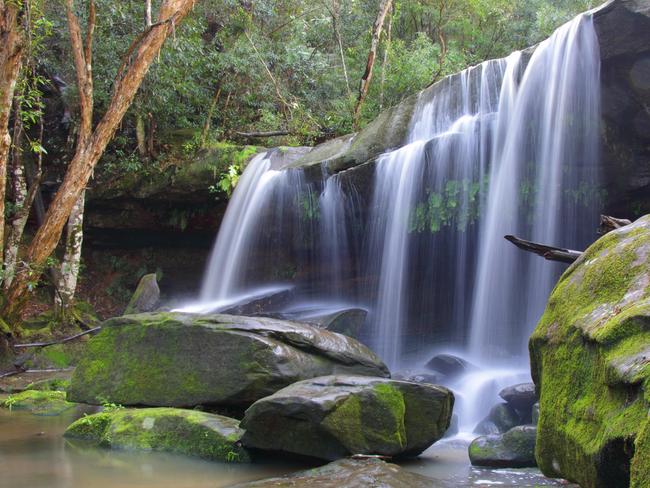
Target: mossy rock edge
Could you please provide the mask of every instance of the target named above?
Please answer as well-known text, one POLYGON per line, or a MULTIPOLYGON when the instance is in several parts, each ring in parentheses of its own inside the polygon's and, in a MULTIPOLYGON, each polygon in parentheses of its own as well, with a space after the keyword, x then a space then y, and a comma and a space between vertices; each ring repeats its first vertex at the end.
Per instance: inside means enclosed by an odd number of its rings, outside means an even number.
POLYGON ((650 216, 645 216, 630 225, 607 234, 593 244, 562 276, 551 295, 545 312, 529 342, 532 374, 540 396, 540 405, 536 453, 538 465, 546 476, 562 477, 586 487, 606 488, 650 486, 647 464, 650 397, 650 216))

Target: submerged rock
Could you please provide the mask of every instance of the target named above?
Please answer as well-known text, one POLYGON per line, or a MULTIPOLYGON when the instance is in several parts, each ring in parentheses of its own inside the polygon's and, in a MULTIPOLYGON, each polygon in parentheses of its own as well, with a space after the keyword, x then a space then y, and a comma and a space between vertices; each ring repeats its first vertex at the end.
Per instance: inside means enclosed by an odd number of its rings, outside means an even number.
POLYGON ((69 426, 64 435, 65 437, 90 441, 98 445, 115 449, 164 451, 228 462, 250 462, 249 455, 239 442, 242 434, 238 420, 199 411, 170 408, 145 408, 143 409, 119 409, 108 412, 103 412, 83 417, 69 426))
POLYGON ((650 399, 650 216, 645 216, 632 224, 609 233, 594 243, 562 276, 550 297, 546 310, 530 340, 531 364, 533 378, 540 393, 539 430, 536 455, 541 470, 548 476, 563 477, 586 487, 607 487, 648 486, 650 482, 648 471, 648 431, 650 399))
POLYGON ((443 374, 451 378, 456 377, 476 369, 476 367, 467 361, 457 356, 449 354, 440 354, 433 357, 426 365, 426 367, 432 370, 443 374))
POLYGON ((155 273, 151 273, 143 276, 140 280, 135 291, 126 308, 124 314, 130 314, 148 312, 155 310, 160 301, 160 290, 157 281, 157 277, 155 273))
POLYGON ((402 371, 399 371, 393 374, 392 373, 392 378, 397 380, 408 381, 418 383, 425 383, 437 385, 444 384, 445 376, 439 373, 430 372, 422 371, 413 371, 406 370, 402 371))
POLYGON ((439 482, 415 473, 411 473, 394 464, 387 463, 379 459, 343 459, 317 468, 303 471, 282 477, 272 478, 235 485, 230 488, 287 488, 291 487, 298 488, 366 488, 370 487, 393 488, 441 488, 446 487, 439 482))
POLYGON ((66 401, 66 393, 63 391, 49 391, 27 390, 20 393, 10 395, 2 404, 2 406, 11 410, 19 410, 28 411, 35 415, 44 416, 57 416, 75 407, 74 403, 66 401))
POLYGON ((375 454, 389 456, 416 456, 443 436, 449 426, 454 400, 453 394, 443 387, 359 376, 326 376, 296 383, 254 403, 246 412, 242 425, 246 432, 242 440, 247 447, 286 452, 331 460, 355 454, 375 454))
POLYGON ((88 342, 86 351, 74 373, 68 394, 69 400, 94 404, 109 402, 125 405, 170 406, 225 405, 244 407, 297 381, 330 374, 353 374, 388 377, 388 369, 369 349, 354 339, 308 325, 266 318, 254 318, 214 314, 206 315, 161 312, 120 317, 105 322, 100 333, 88 342))
POLYGON ((513 468, 532 467, 536 466, 535 455, 535 448, 536 428, 532 426, 517 426, 503 434, 487 435, 476 438, 469 446, 469 455, 471 463, 476 466, 503 468, 509 467, 513 468))

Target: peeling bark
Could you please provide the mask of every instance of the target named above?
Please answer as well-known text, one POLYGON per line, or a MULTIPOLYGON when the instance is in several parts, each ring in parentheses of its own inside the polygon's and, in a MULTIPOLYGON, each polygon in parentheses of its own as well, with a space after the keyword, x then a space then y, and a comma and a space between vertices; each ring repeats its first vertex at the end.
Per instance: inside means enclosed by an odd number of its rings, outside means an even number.
POLYGON ((77 284, 80 265, 83 236, 83 223, 85 196, 84 190, 75 204, 68 220, 66 231, 65 251, 57 277, 55 286, 56 290, 55 299, 55 308, 59 317, 65 317, 67 309, 72 305, 74 298, 77 284))

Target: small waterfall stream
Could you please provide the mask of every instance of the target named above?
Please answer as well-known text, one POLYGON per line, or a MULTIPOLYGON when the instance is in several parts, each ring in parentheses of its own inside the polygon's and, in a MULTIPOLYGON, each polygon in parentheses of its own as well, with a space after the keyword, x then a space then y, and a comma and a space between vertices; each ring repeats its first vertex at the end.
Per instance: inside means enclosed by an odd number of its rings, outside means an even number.
POLYGON ((507 381, 527 377, 526 340, 542 312, 549 292, 563 268, 517 250, 502 238, 507 234, 577 249, 583 248, 592 240, 599 208, 598 148, 599 126, 599 48, 590 15, 582 15, 558 29, 551 37, 533 49, 479 64, 432 86, 420 94, 404 146, 380 156, 375 163, 372 191, 363 213, 354 186, 337 175, 323 174, 323 181, 307 182, 301 169, 274 168, 270 154, 259 154, 249 163, 236 188, 224 218, 206 274, 198 310, 217 309, 228 303, 265 292, 259 288, 291 283, 296 289, 293 303, 285 309, 296 316, 355 306, 369 309, 364 338, 392 369, 422 364, 434 351, 457 350, 481 368, 450 385, 458 393, 463 428, 468 428, 497 398, 498 389, 507 381), (276 265, 288 260, 293 264, 289 273, 278 273, 276 265))

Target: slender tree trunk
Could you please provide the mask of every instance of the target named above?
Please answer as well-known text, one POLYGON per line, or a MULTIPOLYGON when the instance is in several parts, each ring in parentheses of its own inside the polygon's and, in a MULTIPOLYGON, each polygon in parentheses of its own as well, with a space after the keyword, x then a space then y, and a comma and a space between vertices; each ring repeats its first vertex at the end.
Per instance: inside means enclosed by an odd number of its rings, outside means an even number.
POLYGON ((140 114, 136 114, 136 139, 138 151, 139 155, 143 158, 147 157, 147 152, 146 131, 144 118, 140 114))
POLYGON ((148 113, 149 129, 147 140, 147 150, 148 156, 152 159, 156 157, 155 142, 155 137, 157 125, 156 120, 151 113, 148 113))
POLYGON ((370 50, 368 56, 366 68, 360 82, 359 93, 353 116, 354 126, 355 130, 358 130, 361 110, 364 101, 367 95, 372 77, 372 73, 377 53, 377 50, 386 15, 392 4, 392 0, 381 0, 377 17, 373 26, 370 50))
POLYGON ((145 0, 145 27, 149 28, 152 24, 152 7, 151 0, 145 0))
MULTIPOLYGON (((43 223, 38 230, 26 252, 25 259, 30 266, 30 270, 21 271, 17 273, 6 296, 7 300, 3 312, 5 316, 14 317, 21 309, 24 304, 30 278, 41 274, 47 259, 55 249, 67 220, 86 186, 96 165, 127 111, 149 67, 159 52, 164 42, 193 6, 195 0, 165 0, 159 10, 158 21, 137 38, 128 50, 114 83, 113 94, 105 114, 86 142, 78 141, 75 155, 69 165, 62 183, 47 211, 43 223)), ((86 48, 84 53, 78 21, 72 12, 72 0, 67 0, 75 64, 78 76, 78 83, 83 86, 88 73, 86 60, 90 58, 90 37, 86 36, 86 48)))
POLYGON ((219 85, 215 92, 210 106, 207 115, 206 119, 201 136, 201 148, 205 147, 205 146, 210 129, 211 125, 211 120, 215 109, 220 97, 221 93, 221 86, 219 85))
POLYGON ((391 43, 393 12, 391 12, 388 22, 387 36, 383 59, 382 68, 380 87, 380 98, 379 109, 382 110, 384 105, 384 88, 386 76, 386 71, 388 66, 391 44, 391 43))
POLYGON ((16 83, 20 71, 24 43, 18 19, 19 15, 18 7, 12 2, 0 0, 0 257, 4 252, 4 222, 7 166, 11 143, 11 136, 9 132, 9 122, 16 83))
POLYGON ((337 0, 332 0, 332 8, 331 12, 332 18, 333 28, 336 40, 338 45, 344 77, 345 80, 348 98, 352 99, 352 93, 350 87, 349 80, 345 58, 341 34, 339 24, 340 26, 340 7, 337 0))
POLYGON ((68 309, 73 304, 77 284, 80 265, 83 237, 83 223, 85 196, 85 190, 76 202, 68 219, 66 231, 65 251, 63 259, 57 276, 55 300, 55 309, 59 317, 66 318, 68 309))

